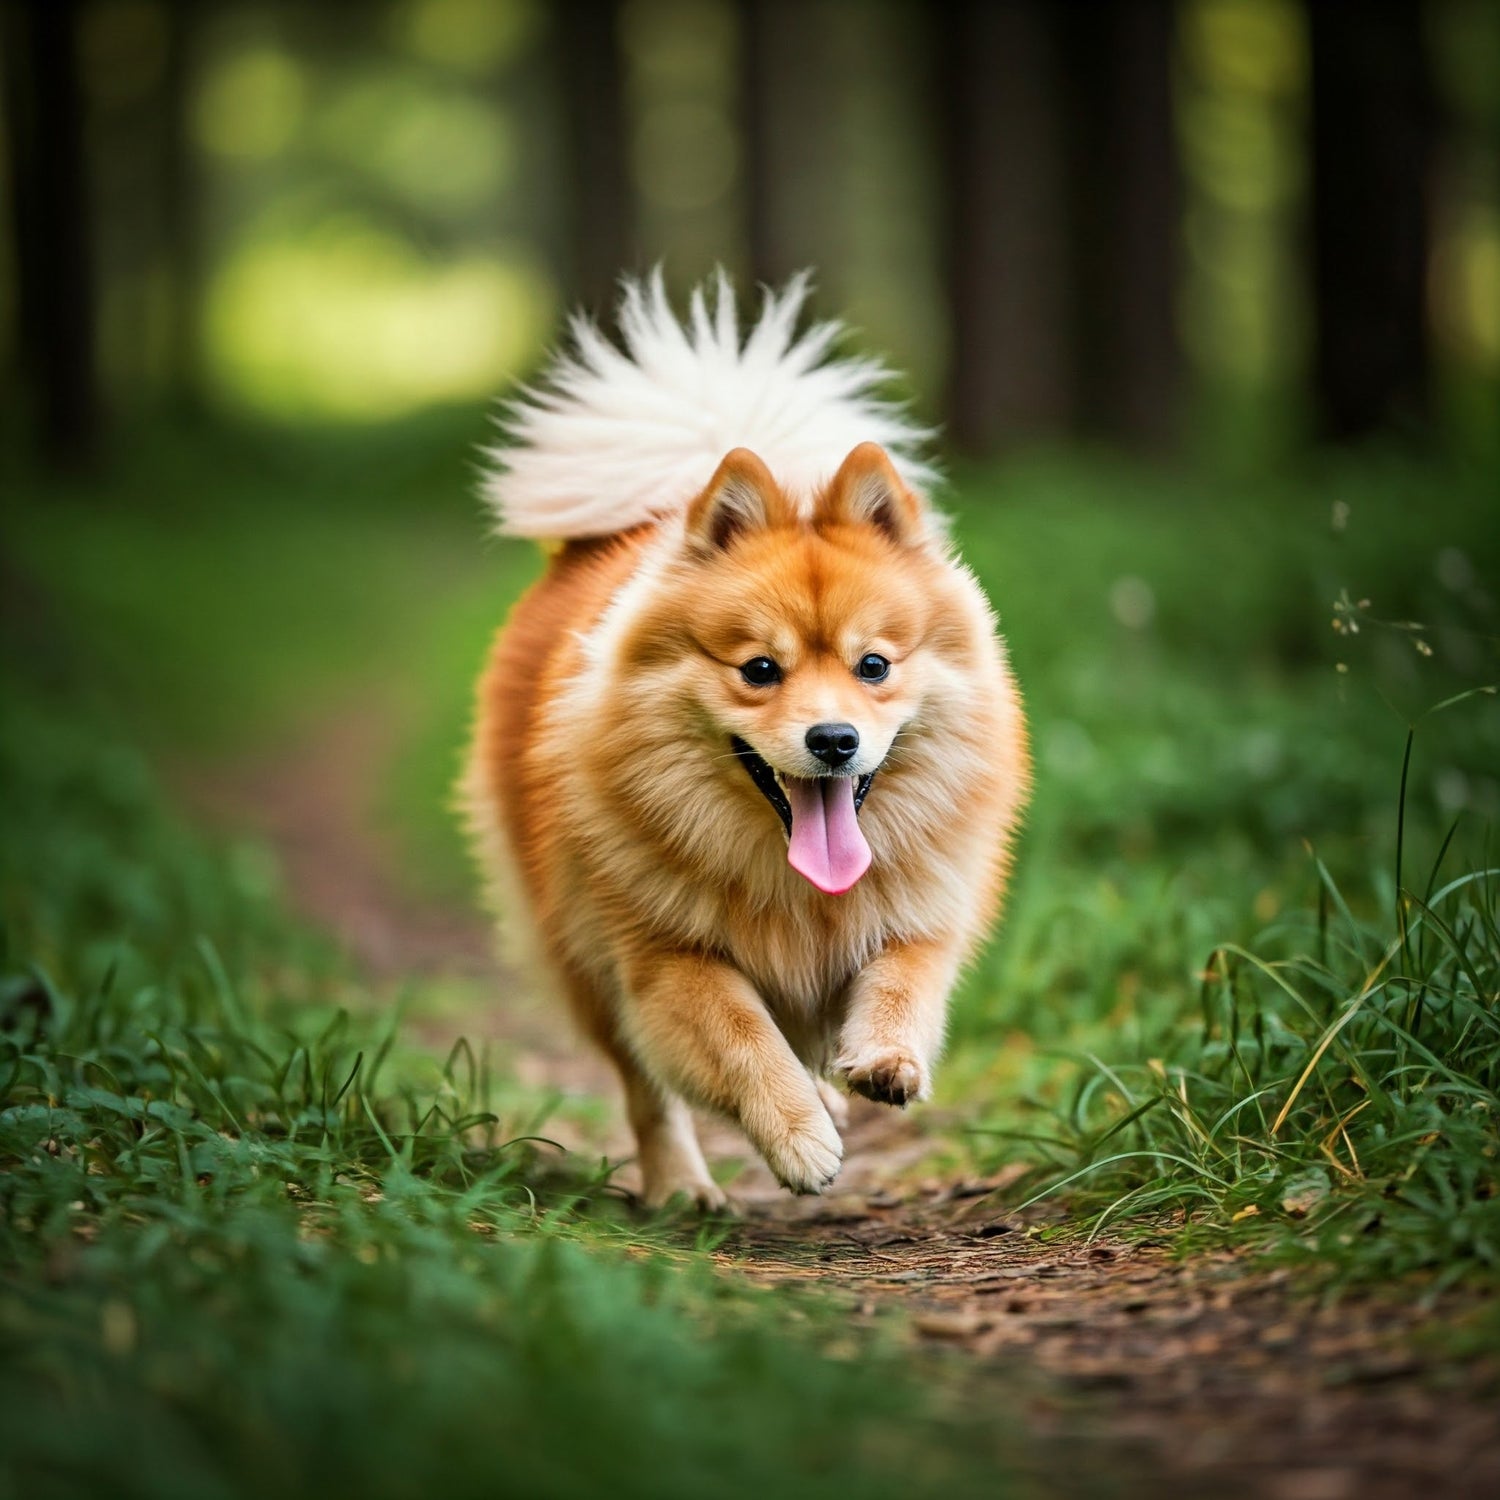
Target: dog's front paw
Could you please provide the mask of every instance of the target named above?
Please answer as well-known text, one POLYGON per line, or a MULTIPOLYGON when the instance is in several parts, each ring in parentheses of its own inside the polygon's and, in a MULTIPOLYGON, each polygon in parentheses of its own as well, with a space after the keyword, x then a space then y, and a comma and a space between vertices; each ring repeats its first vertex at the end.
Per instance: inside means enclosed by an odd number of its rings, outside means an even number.
POLYGON ((844 1149, 839 1134, 826 1110, 820 1106, 796 1122, 784 1121, 762 1135, 757 1143, 767 1164, 783 1186, 797 1194, 818 1194, 837 1177, 844 1149))
POLYGON ((840 1065, 850 1089, 876 1102, 903 1107, 908 1103, 926 1097, 930 1088, 925 1067, 910 1054, 897 1050, 891 1050, 872 1057, 843 1061, 840 1065))

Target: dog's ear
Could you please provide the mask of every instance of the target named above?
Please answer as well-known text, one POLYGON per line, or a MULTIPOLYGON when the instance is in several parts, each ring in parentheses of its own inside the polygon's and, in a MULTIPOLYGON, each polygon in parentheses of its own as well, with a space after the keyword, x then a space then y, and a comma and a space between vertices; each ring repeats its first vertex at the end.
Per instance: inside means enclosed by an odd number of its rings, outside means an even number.
POLYGON ((739 535, 770 527, 787 519, 785 499, 763 461, 747 448, 736 448, 725 456, 706 488, 690 505, 685 523, 689 545, 703 553, 723 550, 739 535))
POLYGON ((899 545, 916 546, 928 535, 923 502, 904 484, 885 451, 875 442, 865 442, 850 451, 820 499, 814 520, 823 524, 873 525, 899 545))

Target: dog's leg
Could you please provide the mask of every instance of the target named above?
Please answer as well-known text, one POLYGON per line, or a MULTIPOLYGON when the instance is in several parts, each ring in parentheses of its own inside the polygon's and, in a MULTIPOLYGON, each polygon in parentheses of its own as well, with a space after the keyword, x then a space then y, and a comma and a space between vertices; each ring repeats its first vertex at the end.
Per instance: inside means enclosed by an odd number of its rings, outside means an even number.
POLYGON ((660 1208, 679 1193, 703 1211, 719 1211, 728 1208, 727 1196, 711 1177, 700 1147, 690 1110, 681 1098, 664 1090, 644 1074, 633 1059, 616 1059, 625 1087, 628 1115, 638 1143, 638 1158, 643 1181, 642 1200, 646 1208, 660 1208))
POLYGON ((678 954, 645 954, 630 966, 625 1030, 644 1064, 669 1088, 731 1117, 740 1125, 782 1184, 798 1193, 817 1193, 834 1180, 842 1157, 842 1143, 813 1082, 748 981, 730 966, 708 959, 678 954))
POLYGON ((701 1151, 691 1113, 683 1100, 650 1078, 618 1031, 617 994, 577 966, 562 966, 559 975, 577 1023, 613 1063, 623 1085, 628 1116, 637 1144, 637 1156, 642 1178, 641 1202, 649 1209, 661 1208, 677 1194, 684 1194, 696 1207, 709 1212, 727 1209, 728 1197, 713 1181, 701 1151))
POLYGON ((838 1130, 842 1133, 848 1127, 850 1116, 849 1096, 825 1078, 815 1076, 814 1080, 819 1096, 838 1130))
POLYGON ((930 1094, 932 1068, 942 1044, 948 995, 958 967, 956 954, 939 943, 912 943, 892 946, 865 967, 850 986, 848 1009, 841 1033, 837 1064, 851 1089, 875 1101, 901 1106, 930 1094))

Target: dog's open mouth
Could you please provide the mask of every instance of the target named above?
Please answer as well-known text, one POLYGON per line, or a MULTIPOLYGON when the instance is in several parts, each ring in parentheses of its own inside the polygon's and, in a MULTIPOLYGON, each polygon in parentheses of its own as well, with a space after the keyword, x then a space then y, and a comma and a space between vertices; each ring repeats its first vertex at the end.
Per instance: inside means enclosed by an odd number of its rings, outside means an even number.
POLYGON ((733 736, 732 747, 754 784, 775 810, 789 836, 788 864, 826 894, 841 894, 852 888, 870 867, 871 852, 858 823, 858 815, 875 776, 873 772, 858 776, 791 777, 778 772, 745 741, 733 736))

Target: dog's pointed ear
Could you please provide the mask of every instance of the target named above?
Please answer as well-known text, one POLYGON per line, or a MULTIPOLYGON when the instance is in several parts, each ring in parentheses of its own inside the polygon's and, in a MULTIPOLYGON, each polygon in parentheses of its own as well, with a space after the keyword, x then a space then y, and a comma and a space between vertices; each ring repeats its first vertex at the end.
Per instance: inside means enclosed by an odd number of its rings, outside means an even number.
POLYGON ((737 536, 770 527, 786 519, 786 501, 764 462, 748 448, 735 448, 724 457, 709 484, 690 505, 686 519, 686 535, 690 546, 703 553, 726 549, 737 536))
POLYGON ((820 499, 815 519, 825 524, 872 525, 900 546, 916 546, 929 535, 924 502, 904 484, 883 448, 873 442, 865 442, 853 449, 845 459, 820 499))

